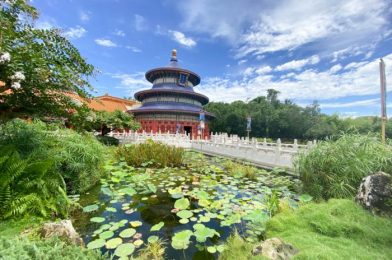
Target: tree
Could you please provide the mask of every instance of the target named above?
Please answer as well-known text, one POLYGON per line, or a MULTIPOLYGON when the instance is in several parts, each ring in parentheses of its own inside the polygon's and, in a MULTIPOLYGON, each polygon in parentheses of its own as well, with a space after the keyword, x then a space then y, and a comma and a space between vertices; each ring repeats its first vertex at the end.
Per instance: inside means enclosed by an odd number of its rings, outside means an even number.
POLYGON ((96 116, 92 122, 92 128, 97 131, 101 132, 101 135, 104 136, 110 132, 114 130, 126 130, 124 129, 134 130, 134 131, 140 128, 140 126, 135 120, 134 122, 133 116, 128 113, 118 110, 113 112, 101 111, 96 112, 96 116))
POLYGON ((8 0, 0 3, 0 90, 0 116, 4 117, 27 116, 48 117, 68 117, 72 115, 71 111, 79 111, 88 109, 85 104, 80 104, 68 96, 66 92, 75 93, 84 98, 88 96, 87 91, 93 89, 88 80, 94 75, 94 67, 86 62, 81 56, 78 50, 63 36, 58 29, 45 30, 34 28, 33 23, 38 17, 37 10, 22 0, 8 0))

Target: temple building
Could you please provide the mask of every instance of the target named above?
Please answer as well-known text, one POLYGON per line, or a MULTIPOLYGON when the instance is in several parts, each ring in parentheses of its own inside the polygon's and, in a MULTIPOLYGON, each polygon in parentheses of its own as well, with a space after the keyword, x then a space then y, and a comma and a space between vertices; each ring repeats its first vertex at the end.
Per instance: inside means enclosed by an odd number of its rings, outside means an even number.
POLYGON ((208 97, 194 91, 193 87, 197 86, 200 82, 200 77, 192 71, 181 68, 178 63, 176 50, 173 50, 169 66, 152 69, 145 74, 146 79, 153 84, 152 88, 135 93, 135 99, 141 102, 140 107, 129 110, 140 124, 143 131, 156 133, 157 132, 184 133, 188 134, 193 138, 199 137, 208 138, 209 134, 208 122, 214 118, 214 115, 203 110, 203 106, 209 102, 208 97))

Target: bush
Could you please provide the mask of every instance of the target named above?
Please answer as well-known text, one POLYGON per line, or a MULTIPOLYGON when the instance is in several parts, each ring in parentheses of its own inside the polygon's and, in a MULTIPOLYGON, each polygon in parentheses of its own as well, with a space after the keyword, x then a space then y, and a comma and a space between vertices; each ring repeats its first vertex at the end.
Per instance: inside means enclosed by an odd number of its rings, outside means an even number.
POLYGON ((107 259, 98 252, 88 250, 78 246, 70 245, 58 239, 41 240, 33 240, 31 241, 26 238, 0 238, 0 253, 1 259, 17 259, 50 260, 55 259, 64 260, 87 259, 85 260, 107 259))
POLYGON ((171 146, 163 144, 158 142, 154 142, 151 140, 147 140, 147 142, 141 144, 118 147, 117 154, 118 159, 124 158, 128 165, 139 167, 151 166, 152 167, 173 167, 182 165, 184 153, 184 149, 171 146))
POLYGON ((67 217, 69 202, 65 190, 65 184, 62 176, 58 173, 50 173, 49 170, 52 165, 52 161, 48 160, 47 161, 35 162, 28 159, 23 160, 16 151, 8 150, 5 152, 0 150, 0 174, 1 178, 0 187, 0 219, 5 219, 14 216, 19 216, 28 214, 39 215, 45 217, 52 215, 63 217, 67 217))
POLYGON ((294 259, 389 259, 392 254, 392 220, 385 218, 374 216, 350 200, 342 199, 332 199, 325 203, 309 203, 302 206, 296 210, 284 209, 267 222, 267 238, 278 237, 298 248, 299 252, 294 259))
POLYGON ((63 177, 67 186, 67 191, 74 193, 83 192, 87 190, 98 182, 104 174, 103 166, 105 158, 105 149, 91 134, 81 134, 69 129, 64 129, 54 125, 46 124, 40 121, 27 122, 18 118, 0 126, 0 147, 11 146, 21 155, 22 159, 29 158, 36 161, 45 161, 49 158, 53 161, 53 165, 50 170, 53 174, 60 173, 63 177))
POLYGON ((223 166, 227 172, 231 175, 235 177, 245 177, 254 180, 257 178, 258 174, 258 169, 249 165, 234 162, 230 160, 226 160, 223 165, 223 166))
POLYGON ((304 192, 308 193, 317 199, 342 198, 346 198, 354 196, 359 186, 361 179, 370 174, 381 170, 388 172, 392 172, 392 147, 389 145, 383 145, 376 137, 369 135, 356 135, 343 135, 335 141, 329 140, 318 143, 315 147, 308 151, 299 155, 294 163, 295 169, 299 175, 303 185, 304 192))
POLYGON ((100 136, 96 136, 97 140, 103 144, 109 146, 118 146, 119 144, 119 140, 116 138, 108 136, 104 136, 98 135, 100 136))
POLYGON ((255 260, 268 259, 262 256, 253 256, 252 254, 252 250, 254 246, 254 245, 250 243, 245 241, 237 232, 235 232, 227 239, 224 251, 220 254, 218 259, 221 260, 233 260, 231 259, 240 260, 249 260, 247 259, 255 260))

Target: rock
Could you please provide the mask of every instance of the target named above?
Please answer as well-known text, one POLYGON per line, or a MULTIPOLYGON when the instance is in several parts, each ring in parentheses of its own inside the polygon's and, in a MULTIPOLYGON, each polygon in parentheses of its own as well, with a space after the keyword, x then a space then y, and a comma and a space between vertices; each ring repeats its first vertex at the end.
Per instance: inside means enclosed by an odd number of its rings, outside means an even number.
POLYGON ((383 172, 378 172, 362 179, 358 192, 355 198, 357 202, 374 213, 379 213, 388 215, 392 216, 392 176, 383 172))
POLYGON ((255 255, 261 255, 266 257, 270 259, 277 260, 277 259, 282 260, 290 259, 296 254, 300 251, 299 250, 295 248, 290 244, 285 243, 284 241, 278 238, 271 238, 264 241, 259 245, 253 248, 252 254, 255 255))
POLYGON ((84 246, 84 243, 80 236, 75 230, 70 220, 63 220, 59 223, 54 222, 46 223, 44 224, 40 231, 41 235, 41 237, 45 238, 58 237, 61 239, 65 240, 76 245, 83 246, 84 246))

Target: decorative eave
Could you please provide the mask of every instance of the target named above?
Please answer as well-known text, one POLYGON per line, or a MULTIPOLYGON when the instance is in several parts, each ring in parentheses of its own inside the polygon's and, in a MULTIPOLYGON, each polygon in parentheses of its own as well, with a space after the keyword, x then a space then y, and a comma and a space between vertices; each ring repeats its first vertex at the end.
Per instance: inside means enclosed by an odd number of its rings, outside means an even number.
POLYGON ((164 89, 156 88, 152 88, 154 89, 143 90, 136 93, 135 94, 135 99, 142 102, 145 97, 155 94, 164 93, 172 93, 181 94, 185 96, 196 98, 199 101, 204 105, 208 103, 210 99, 206 96, 202 94, 194 92, 183 90, 164 89))
POLYGON ((150 70, 146 72, 145 77, 150 83, 152 83, 158 78, 172 74, 184 74, 188 75, 188 79, 193 85, 194 86, 198 85, 200 82, 200 76, 192 71, 180 68, 172 67, 158 67, 160 68, 155 68, 150 70))

